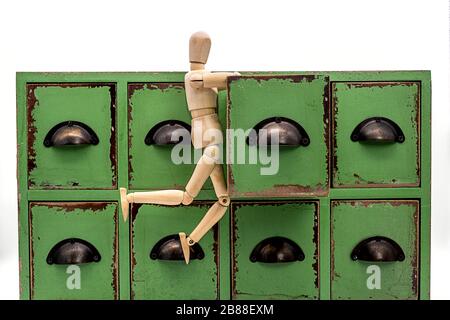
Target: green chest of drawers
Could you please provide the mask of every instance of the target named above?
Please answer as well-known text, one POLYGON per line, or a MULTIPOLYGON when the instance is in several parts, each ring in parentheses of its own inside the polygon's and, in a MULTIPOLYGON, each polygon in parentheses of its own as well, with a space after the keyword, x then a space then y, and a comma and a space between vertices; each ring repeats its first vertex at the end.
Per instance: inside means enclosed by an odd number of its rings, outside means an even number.
POLYGON ((175 120, 190 123, 183 85, 184 73, 17 73, 18 166, 20 245, 20 283, 22 299, 429 299, 430 269, 430 231, 431 77, 428 71, 396 72, 325 72, 243 73, 242 77, 230 77, 227 90, 219 94, 219 117, 224 128, 248 130, 267 121, 294 123, 303 133, 301 145, 295 148, 280 146, 278 163, 269 162, 255 145, 234 143, 235 136, 227 135, 226 147, 228 160, 225 166, 231 204, 224 218, 200 242, 202 253, 187 265, 182 261, 163 261, 150 253, 160 239, 183 230, 191 230, 216 198, 210 182, 206 184, 195 202, 188 206, 131 205, 130 220, 122 222, 118 188, 126 187, 131 191, 183 189, 195 165, 171 163, 171 148, 145 144, 145 136, 160 121, 175 120), (92 133, 92 145, 58 148, 49 134, 62 126, 76 128, 80 124, 92 133), (59 263, 58 249, 74 243, 90 249, 88 263, 68 265, 59 263), (237 161, 238 148, 256 156, 256 161, 237 161), (264 248, 275 249, 275 256, 264 255, 264 248), (376 143, 376 139, 387 139, 391 143, 376 143))

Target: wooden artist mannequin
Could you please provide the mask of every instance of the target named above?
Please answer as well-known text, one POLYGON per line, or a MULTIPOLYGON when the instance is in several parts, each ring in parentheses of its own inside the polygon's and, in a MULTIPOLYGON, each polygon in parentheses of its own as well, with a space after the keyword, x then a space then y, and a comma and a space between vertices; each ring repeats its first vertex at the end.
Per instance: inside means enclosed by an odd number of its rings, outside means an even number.
POLYGON ((145 203, 165 205, 189 205, 198 194, 208 177, 210 177, 218 200, 208 211, 188 237, 183 231, 179 235, 185 261, 189 264, 190 254, 189 247, 198 242, 224 215, 230 202, 220 159, 221 146, 223 139, 221 127, 217 114, 217 91, 226 89, 227 77, 240 74, 224 72, 212 73, 203 69, 208 59, 211 43, 210 37, 205 32, 196 32, 190 37, 189 48, 190 70, 185 76, 185 89, 188 108, 192 116, 191 129, 191 135, 192 143, 195 149, 203 149, 203 153, 195 168, 193 173, 184 190, 167 190, 143 192, 127 193, 125 188, 120 188, 120 192, 123 216, 126 222, 130 203, 145 203))

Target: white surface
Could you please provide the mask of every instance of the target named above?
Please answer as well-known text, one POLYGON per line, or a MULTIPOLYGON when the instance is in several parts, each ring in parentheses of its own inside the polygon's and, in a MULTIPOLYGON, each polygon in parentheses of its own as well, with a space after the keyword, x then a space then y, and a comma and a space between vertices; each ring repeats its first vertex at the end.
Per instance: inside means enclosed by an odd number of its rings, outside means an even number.
POLYGON ((187 46, 190 33, 203 29, 211 35, 213 43, 208 67, 212 70, 405 70, 432 70, 433 127, 432 182, 432 251, 431 294, 433 299, 450 299, 450 293, 450 164, 449 51, 448 3, 444 0, 432 1, 428 0, 326 1, 322 0, 294 1, 222 1, 218 6, 212 1, 80 1, 72 2, 50 1, 0 1, 0 131, 1 143, 0 170, 0 299, 18 299, 18 268, 15 127, 15 71, 187 71, 187 46))

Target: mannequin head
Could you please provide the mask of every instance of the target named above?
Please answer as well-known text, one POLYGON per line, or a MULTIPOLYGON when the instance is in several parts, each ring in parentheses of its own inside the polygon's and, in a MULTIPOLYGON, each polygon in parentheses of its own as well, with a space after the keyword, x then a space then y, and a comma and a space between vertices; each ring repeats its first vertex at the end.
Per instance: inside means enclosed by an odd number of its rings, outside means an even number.
POLYGON ((202 65, 206 64, 208 58, 211 45, 211 40, 208 34, 204 32, 200 31, 195 33, 190 37, 189 44, 189 59, 191 64, 198 65, 202 65))

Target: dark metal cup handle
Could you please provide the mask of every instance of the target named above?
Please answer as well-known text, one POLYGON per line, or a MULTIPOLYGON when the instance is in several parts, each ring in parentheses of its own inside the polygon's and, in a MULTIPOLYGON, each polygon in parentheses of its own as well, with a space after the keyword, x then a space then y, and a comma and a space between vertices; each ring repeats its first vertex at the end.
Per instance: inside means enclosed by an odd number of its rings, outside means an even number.
POLYGON ((99 143, 99 139, 97 135, 92 128, 85 124, 81 122, 75 121, 66 121, 58 124, 51 128, 47 134, 44 139, 44 146, 49 147, 79 146, 88 145, 96 145, 99 143))
POLYGON ((303 261, 305 257, 304 253, 298 244, 288 238, 275 236, 277 237, 273 237, 267 238, 258 243, 252 251, 250 257, 250 262, 275 263, 281 263, 299 261, 303 261))
POLYGON ((289 147, 308 146, 310 142, 310 139, 305 129, 298 123, 290 119, 282 117, 271 117, 273 118, 268 118, 256 124, 248 137, 246 141, 248 145, 272 145, 276 143, 272 141, 272 137, 277 136, 279 146, 289 147))
POLYGON ((351 254, 351 259, 355 261, 357 260, 371 262, 385 262, 404 261, 405 255, 401 247, 393 240, 389 238, 380 236, 374 236, 366 239, 360 242, 353 250, 351 254))
POLYGON ((351 135, 351 140, 355 142, 382 143, 396 143, 394 142, 402 143, 406 140, 402 130, 395 122, 387 118, 381 117, 373 117, 365 120, 358 124, 353 131, 351 135))
POLYGON ((190 137, 191 126, 186 123, 182 121, 176 120, 167 120, 158 123, 151 128, 147 134, 144 141, 146 145, 157 145, 161 146, 170 145, 174 145, 180 143, 191 143, 184 138, 190 137))
POLYGON ((82 264, 94 262, 98 262, 101 260, 101 256, 98 250, 90 243, 84 240, 77 238, 69 238, 59 242, 55 245, 53 247, 48 254, 46 260, 48 264, 64 265, 77 264, 82 264))
MULTIPOLYGON (((155 244, 151 250, 150 255, 150 259, 155 260, 167 260, 184 261, 184 257, 181 244, 180 239, 178 234, 173 234, 165 237, 161 239, 155 244)), ((204 252, 200 245, 197 243, 190 247, 190 259, 194 260, 196 259, 201 260, 205 257, 204 252)))

